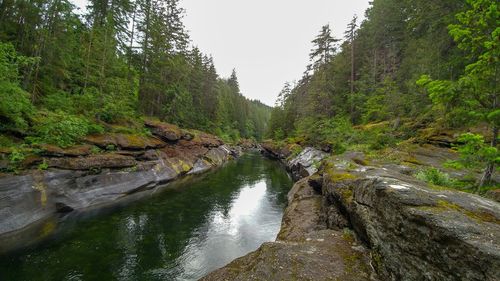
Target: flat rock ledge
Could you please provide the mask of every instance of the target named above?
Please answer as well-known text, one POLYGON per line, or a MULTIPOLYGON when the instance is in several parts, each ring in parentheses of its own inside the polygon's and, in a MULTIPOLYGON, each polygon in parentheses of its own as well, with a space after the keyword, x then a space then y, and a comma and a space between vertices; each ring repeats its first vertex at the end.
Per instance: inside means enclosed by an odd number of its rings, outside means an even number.
MULTIPOLYGON (((380 164, 372 165, 362 160, 363 154, 351 152, 323 162, 317 173, 298 181, 288 195, 289 203, 285 211, 280 232, 275 242, 264 243, 258 250, 238 259, 206 276, 200 280, 381 280, 400 281, 440 280, 487 281, 500 280, 500 203, 471 194, 432 186, 417 180, 410 175, 408 167, 380 164)), ((285 163, 294 163, 284 152, 263 147, 264 153, 285 163)))
MULTIPOLYGON (((149 138, 148 142, 155 145, 142 144, 142 139, 131 146, 122 144, 119 150, 94 154, 87 153, 88 149, 73 149, 84 153, 68 153, 74 151, 51 148, 47 149, 49 155, 45 160, 49 167, 48 171, 28 170, 22 175, 5 175, 0 177, 0 254, 20 248, 49 236, 55 229, 58 219, 65 217, 68 213, 77 214, 87 211, 116 205, 150 195, 169 183, 184 176, 203 173, 221 165, 240 154, 242 150, 224 145, 217 137, 206 134, 194 137, 179 133, 179 138, 174 138, 179 131, 170 125, 156 123, 149 126, 158 126, 155 133, 164 137, 168 142, 154 138, 149 138)), ((107 145, 116 143, 117 136, 107 136, 93 137, 93 142, 107 145)))

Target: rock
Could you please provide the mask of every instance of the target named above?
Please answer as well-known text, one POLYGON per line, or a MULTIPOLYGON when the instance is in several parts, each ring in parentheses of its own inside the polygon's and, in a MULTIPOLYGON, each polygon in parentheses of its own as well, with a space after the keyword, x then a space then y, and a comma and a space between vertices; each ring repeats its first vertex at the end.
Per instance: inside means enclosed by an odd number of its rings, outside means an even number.
POLYGON ((62 157, 67 156, 71 157, 86 156, 91 154, 92 152, 92 146, 88 145, 79 145, 67 148, 62 148, 52 145, 44 144, 39 146, 39 147, 42 151, 41 155, 45 156, 54 157, 62 157))
POLYGON ((227 147, 223 146, 220 147, 211 149, 207 152, 204 157, 207 161, 214 165, 218 166, 227 161, 228 157, 231 153, 231 152, 227 147))
POLYGON ((471 194, 448 190, 433 190, 425 184, 403 174, 386 169, 372 167, 361 171, 351 171, 354 177, 344 178, 324 174, 323 194, 327 197, 327 205, 336 207, 338 212, 326 219, 334 221, 338 213, 344 216, 360 238, 368 244, 372 250, 373 263, 382 280, 500 280, 500 215, 500 204, 471 194))
POLYGON ((131 167, 136 165, 136 161, 133 157, 127 156, 111 153, 107 154, 103 154, 93 155, 85 157, 73 158, 53 158, 48 161, 49 167, 65 169, 72 170, 88 170, 92 169, 113 168, 122 168, 131 167))
POLYGON ((181 133, 182 131, 182 137, 181 137, 183 140, 190 141, 194 139, 195 135, 192 133, 186 130, 182 130, 181 133))
POLYGON ((7 170, 9 168, 10 164, 11 163, 7 160, 0 159, 0 170, 7 170))
POLYGON ((352 281, 371 280, 372 271, 369 265, 369 259, 365 252, 356 247, 354 242, 339 232, 328 230, 324 230, 312 234, 305 240, 299 243, 285 241, 264 243, 258 250, 236 260, 216 271, 201 279, 201 281, 212 281, 229 280, 234 281, 265 280, 270 281, 277 280, 299 280, 303 281, 334 280, 352 281))
POLYGON ((486 192, 485 197, 493 200, 497 202, 500 202, 500 189, 493 189, 495 190, 490 190, 486 192))
POLYGON ((262 149, 262 153, 267 156, 271 158, 280 160, 281 159, 285 159, 290 155, 285 155, 280 147, 279 147, 274 143, 270 141, 268 141, 261 144, 262 149))
POLYGON ((157 136, 161 138, 161 139, 169 142, 173 142, 177 141, 183 136, 182 132, 179 127, 175 125, 156 121, 146 121, 145 123, 146 127, 150 128, 152 133, 157 136))
POLYGON ((18 176, 4 177, 0 179, 0 234, 8 233, 17 230, 22 229, 38 221, 48 218, 55 210, 48 200, 46 185, 40 180, 38 176, 30 175, 18 176))
POLYGON ((374 280, 374 274, 370 266, 368 251, 361 245, 356 242, 355 238, 348 232, 342 232, 331 230, 327 230, 322 217, 322 196, 309 185, 310 180, 306 178, 296 183, 288 195, 289 205, 286 209, 282 222, 282 227, 276 242, 265 243, 256 251, 238 259, 201 279, 205 281, 218 280, 300 280, 374 280))
POLYGON ((139 160, 144 161, 151 161, 158 160, 159 158, 159 153, 157 151, 153 150, 148 150, 143 154, 137 157, 139 160))
POLYGON ((322 160, 329 155, 324 152, 311 147, 306 147, 299 155, 288 162, 288 166, 292 174, 292 176, 295 180, 306 177, 310 176, 317 172, 319 167, 322 160))
POLYGON ((245 150, 252 149, 254 149, 258 147, 258 145, 254 140, 248 139, 242 139, 238 142, 238 146, 245 150))
POLYGON ((166 144, 158 139, 149 137, 134 135, 116 134, 115 136, 117 145, 121 148, 127 150, 135 150, 154 149, 161 148, 166 146, 166 144))
MULTIPOLYGON (((155 138, 122 134, 89 135, 85 141, 103 148, 112 145, 119 150, 110 153, 92 154, 92 145, 83 145, 64 149, 53 146, 43 145, 45 159, 35 155, 26 159, 24 165, 32 166, 45 161, 51 169, 44 171, 24 171, 28 175, 20 176, 0 174, 0 254, 30 245, 50 235, 56 228, 60 218, 71 212, 78 213, 130 201, 149 195, 166 184, 186 174, 198 174, 225 163, 234 152, 227 146, 215 146, 222 142, 208 133, 195 140, 185 134, 182 139, 173 144, 167 144, 155 138)), ((3 157, 0 161, 9 161, 3 157)))
POLYGON ((28 154, 25 158, 21 163, 21 168, 26 169, 27 169, 42 163, 44 160, 43 158, 37 155, 33 154, 28 154))
POLYGON ((222 140, 217 137, 216 136, 205 133, 201 133, 193 139, 193 142, 199 142, 202 146, 210 148, 213 148, 218 147, 224 144, 222 140))
POLYGON ((190 172, 187 174, 199 174, 207 171, 213 168, 214 167, 211 163, 204 159, 198 159, 197 161, 190 172))
POLYGON ((457 135, 453 135, 445 132, 441 132, 441 133, 429 136, 426 139, 427 143, 438 146, 450 148, 454 145, 457 144, 457 135))
POLYGON ((85 141, 101 148, 106 149, 111 146, 118 147, 125 150, 135 150, 154 149, 164 147, 167 145, 158 139, 150 137, 143 136, 130 134, 102 134, 100 135, 93 135, 85 137, 85 141))
POLYGON ((69 213, 73 211, 75 210, 72 207, 68 206, 65 204, 60 202, 56 202, 55 205, 55 206, 57 213, 69 213))
POLYGON ((93 135, 85 136, 84 141, 88 143, 99 147, 105 149, 110 146, 112 146, 116 147, 117 143, 116 138, 114 134, 97 134, 93 135))
POLYGON ((284 213, 282 221, 281 229, 277 237, 278 241, 286 240, 287 241, 292 241, 303 240, 310 233, 317 230, 326 229, 326 224, 325 219, 322 215, 322 205, 323 197, 313 189, 313 188, 308 182, 307 178, 296 183, 288 195, 288 200, 289 204, 284 213))

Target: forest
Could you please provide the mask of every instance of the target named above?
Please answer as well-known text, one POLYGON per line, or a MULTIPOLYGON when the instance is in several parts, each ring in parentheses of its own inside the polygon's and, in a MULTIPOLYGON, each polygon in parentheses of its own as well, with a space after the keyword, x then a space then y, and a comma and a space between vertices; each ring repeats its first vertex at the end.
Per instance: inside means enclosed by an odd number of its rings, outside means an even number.
POLYGON ((459 168, 484 169, 480 186, 489 184, 500 161, 498 149, 498 130, 500 123, 500 109, 498 103, 500 51, 499 4, 492 0, 442 0, 436 1, 414 0, 373 0, 362 21, 355 15, 346 28, 343 38, 336 38, 329 23, 323 27, 311 43, 310 63, 298 80, 285 83, 274 108, 244 97, 240 90, 236 69, 228 79, 218 76, 212 57, 201 52, 191 41, 183 22, 184 11, 178 0, 91 0, 83 13, 67 0, 38 0, 28 1, 2 0, 0 7, 0 147, 31 147, 41 143, 67 147, 77 143, 86 135, 105 132, 124 132, 138 134, 149 134, 143 125, 143 118, 153 118, 183 127, 201 130, 217 135, 227 142, 236 143, 242 138, 260 141, 266 138, 281 142, 317 146, 337 155, 349 149, 375 151, 407 141, 414 142, 438 132, 460 133, 457 149, 461 159, 449 165, 459 168))
POLYGON ((197 129, 217 134, 225 140, 231 142, 244 138, 261 139, 266 130, 271 108, 255 100, 247 100, 240 91, 236 71, 226 80, 218 75, 212 58, 193 46, 182 20, 184 12, 177 0, 158 1, 154 0, 91 0, 83 13, 67 0, 40 0, 30 1, 2 0, 0 7, 0 147, 4 147, 45 143, 66 146, 76 143, 85 135, 104 131, 123 130, 135 133, 144 133, 141 117, 155 118, 187 128, 197 129))
POLYGON ((298 81, 285 83, 273 112, 267 137, 294 143, 310 143, 325 146, 337 153, 350 149, 376 150, 396 145, 406 140, 417 141, 420 136, 438 131, 469 132, 459 137, 461 161, 450 164, 456 167, 486 168, 480 185, 487 184, 500 161, 497 138, 500 121, 499 93, 500 63, 500 11, 498 1, 486 0, 470 0, 466 1, 448 0, 433 1, 419 0, 374 0, 365 15, 366 19, 360 23, 355 15, 345 31, 345 38, 335 38, 330 25, 325 25, 312 42, 313 46, 310 55, 310 64, 298 81))

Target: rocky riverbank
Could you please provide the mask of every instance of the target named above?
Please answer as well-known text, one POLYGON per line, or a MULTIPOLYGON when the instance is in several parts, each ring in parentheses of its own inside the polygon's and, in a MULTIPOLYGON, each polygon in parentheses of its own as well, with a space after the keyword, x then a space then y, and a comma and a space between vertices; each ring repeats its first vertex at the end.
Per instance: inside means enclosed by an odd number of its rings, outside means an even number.
POLYGON ((54 230, 57 219, 72 213, 78 213, 117 204, 121 202, 148 195, 169 183, 184 176, 202 173, 219 166, 241 153, 241 149, 225 145, 218 137, 200 132, 183 130, 173 125, 159 122, 146 122, 146 126, 150 128, 153 136, 142 136, 122 134, 112 134, 88 136, 85 140, 85 144, 65 149, 47 145, 40 146, 39 156, 31 157, 21 175, 7 174, 0 176, 0 253, 12 250, 24 243, 22 237, 26 236, 30 242, 45 238, 54 230), (45 163, 47 170, 32 169, 37 163, 45 163))
POLYGON ((301 178, 289 193, 289 204, 285 211, 280 232, 275 242, 265 243, 256 251, 231 263, 207 276, 203 280, 413 280, 500 280, 500 204, 475 195, 431 186, 412 177, 413 170, 411 166, 378 163, 370 165, 362 153, 346 153, 340 156, 326 159, 326 154, 310 147, 296 154, 293 148, 278 149, 266 143, 263 147, 265 154, 281 160, 296 178, 301 178), (321 165, 317 164, 324 157, 321 165))

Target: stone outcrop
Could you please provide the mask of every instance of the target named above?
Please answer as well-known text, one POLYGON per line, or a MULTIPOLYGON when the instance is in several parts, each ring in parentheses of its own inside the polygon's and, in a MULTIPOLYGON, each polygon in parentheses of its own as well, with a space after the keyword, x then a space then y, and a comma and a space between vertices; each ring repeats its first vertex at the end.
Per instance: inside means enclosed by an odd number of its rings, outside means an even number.
POLYGON ((328 156, 328 154, 324 152, 311 147, 307 147, 301 152, 300 152, 298 156, 288 161, 287 165, 294 179, 295 180, 313 175, 317 172, 322 160, 328 156))
POLYGON ((167 145, 158 139, 153 137, 140 136, 136 135, 126 134, 100 134, 98 135, 92 135, 85 137, 85 141, 90 144, 97 146, 103 149, 106 149, 111 146, 114 147, 118 147, 125 150, 135 150, 154 149, 164 147, 167 145))
POLYGON ((342 215, 360 238, 372 251, 373 263, 383 280, 500 280, 500 204, 481 197, 452 190, 436 189, 407 175, 385 167, 356 166, 352 164, 350 169, 346 170, 344 166, 333 163, 334 168, 324 174, 323 193, 329 205, 335 210, 335 216, 342 215))
POLYGON ((174 125, 156 121, 146 121, 145 123, 146 127, 150 128, 152 133, 165 141, 170 142, 174 142, 179 140, 183 136, 182 132, 180 128, 174 125))
MULTIPOLYGON (((102 148, 111 145, 115 146, 113 151, 103 151, 89 145, 83 145, 65 149, 46 145, 40 147, 41 156, 37 156, 37 163, 44 162, 49 167, 47 171, 35 170, 26 170, 23 175, 4 175, 0 177, 0 253, 16 248, 23 242, 14 238, 30 232, 30 239, 55 228, 46 226, 46 221, 53 225, 59 214, 78 213, 92 209, 104 207, 146 196, 156 191, 170 182, 183 176, 202 173, 222 165, 229 160, 239 155, 239 151, 225 145, 217 137, 203 133, 186 137, 181 132, 175 143, 170 135, 168 143, 153 137, 136 136, 120 134, 98 135, 87 137, 85 141, 102 148)), ((158 128, 173 128, 169 124, 155 123, 158 128)), ((167 134, 164 130, 162 135, 166 138, 167 134)))
POLYGON ((317 172, 321 161, 326 158, 328 154, 320 150, 310 147, 303 148, 296 144, 287 145, 280 147, 270 142, 262 144, 262 153, 269 157, 280 160, 291 174, 293 179, 296 180, 310 176, 317 172))
MULTIPOLYGON (((297 182, 289 193, 289 204, 285 211, 280 232, 276 242, 266 243, 256 251, 247 255, 208 275, 203 280, 416 280, 500 280, 500 204, 475 195, 428 185, 411 176, 413 169, 404 165, 384 164, 369 165, 362 153, 348 152, 343 155, 323 161, 318 173, 297 182), (350 261, 355 261, 355 271, 350 270, 350 261), (345 235, 351 233, 352 237, 346 239, 345 235)), ((282 160, 284 164, 296 163, 296 159, 283 161, 284 151, 270 145, 263 147, 265 154, 282 160)), ((427 157, 433 158, 429 153, 422 153, 427 157)))
POLYGON ((134 157, 122 155, 114 153, 109 153, 105 154, 100 154, 83 157, 71 158, 53 158, 47 161, 49 167, 64 169, 69 170, 89 170, 93 169, 114 168, 114 169, 132 167, 136 165, 136 161, 134 157))

